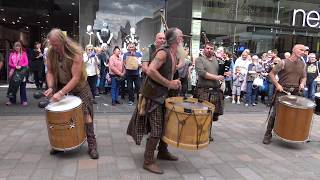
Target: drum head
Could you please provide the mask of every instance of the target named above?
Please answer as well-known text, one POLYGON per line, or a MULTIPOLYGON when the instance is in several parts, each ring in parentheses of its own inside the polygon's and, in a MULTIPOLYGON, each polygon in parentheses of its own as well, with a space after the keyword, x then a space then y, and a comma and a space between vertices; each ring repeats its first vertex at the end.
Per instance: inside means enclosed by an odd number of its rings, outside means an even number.
POLYGON ((279 97, 279 102, 285 105, 295 108, 306 109, 313 108, 317 105, 314 102, 306 98, 298 96, 290 95, 287 95, 279 97))
POLYGON ((183 102, 174 102, 174 106, 178 106, 182 107, 186 109, 199 110, 208 110, 208 107, 202 104, 203 103, 195 102, 189 102, 185 101, 183 102))
POLYGON ((47 105, 45 109, 49 111, 57 112, 61 112, 70 110, 75 108, 79 106, 82 102, 80 98, 75 96, 73 96, 69 95, 71 96, 66 96, 58 102, 53 102, 47 105))

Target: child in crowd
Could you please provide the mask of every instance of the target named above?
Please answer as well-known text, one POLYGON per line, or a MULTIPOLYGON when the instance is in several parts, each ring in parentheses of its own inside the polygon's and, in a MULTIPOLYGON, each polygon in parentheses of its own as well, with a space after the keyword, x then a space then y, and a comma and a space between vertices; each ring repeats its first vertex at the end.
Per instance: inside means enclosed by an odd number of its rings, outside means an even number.
POLYGON ((235 69, 235 73, 233 75, 233 80, 232 97, 232 104, 235 104, 236 103, 235 98, 237 99, 237 104, 240 104, 240 100, 241 88, 242 84, 244 81, 244 76, 245 75, 241 74, 241 69, 238 65, 235 69))

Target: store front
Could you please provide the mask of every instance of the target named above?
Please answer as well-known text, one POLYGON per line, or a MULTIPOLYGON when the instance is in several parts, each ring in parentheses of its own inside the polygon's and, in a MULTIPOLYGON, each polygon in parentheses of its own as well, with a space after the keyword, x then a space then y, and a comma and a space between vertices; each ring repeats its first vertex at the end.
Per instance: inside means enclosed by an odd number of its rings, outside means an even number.
MULTIPOLYGON (((113 39, 111 44, 123 47, 122 38, 129 34, 130 27, 136 28, 136 33, 140 40, 140 49, 144 48, 149 44, 153 42, 155 34, 160 31, 161 27, 160 16, 160 8, 165 9, 167 21, 169 27, 179 27, 186 35, 192 35, 192 38, 186 37, 185 41, 187 46, 192 46, 192 53, 196 55, 204 42, 204 39, 201 32, 205 32, 207 38, 218 46, 223 46, 232 52, 240 52, 247 47, 254 53, 260 54, 271 49, 277 49, 280 54, 290 50, 294 44, 301 43, 310 47, 311 51, 319 53, 320 49, 320 12, 315 8, 320 6, 319 0, 243 0, 178 0, 133 0, 129 3, 123 0, 119 1, 109 0, 99 0, 96 15, 92 23, 81 21, 89 16, 81 8, 87 6, 80 6, 80 32, 82 44, 84 45, 88 43, 88 39, 85 30, 87 25, 92 25, 94 33, 101 30, 104 23, 108 24, 108 27, 113 34, 113 39)), ((96 39, 94 45, 99 45, 96 39)))
POLYGON ((15 41, 21 41, 25 49, 28 51, 33 48, 35 41, 44 43, 48 32, 53 28, 60 28, 70 37, 77 41, 79 38, 79 0, 66 1, 64 0, 0 0, 0 52, 6 59, 4 68, 0 72, 0 81, 7 81, 7 60, 10 52, 15 41))
MULTIPOLYGON (((300 1, 284 0, 275 1, 273 0, 217 0, 213 1, 209 0, 194 0, 192 4, 192 16, 191 29, 193 37, 193 44, 203 43, 203 38, 199 37, 200 32, 206 32, 208 39, 218 45, 224 46, 231 51, 238 52, 248 47, 254 53, 260 54, 271 49, 277 49, 281 54, 287 51, 291 51, 293 45, 299 43, 304 44, 310 47, 311 51, 319 53, 320 47, 320 19, 319 10, 314 8, 319 7, 320 2, 315 0, 304 0, 300 1)), ((196 47, 193 51, 197 52, 196 47)))

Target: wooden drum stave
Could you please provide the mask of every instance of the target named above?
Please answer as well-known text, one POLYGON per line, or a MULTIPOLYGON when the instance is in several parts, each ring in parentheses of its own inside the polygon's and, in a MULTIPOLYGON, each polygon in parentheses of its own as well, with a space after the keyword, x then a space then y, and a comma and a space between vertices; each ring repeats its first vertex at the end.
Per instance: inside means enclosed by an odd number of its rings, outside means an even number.
POLYGON ((45 107, 46 113, 46 118, 48 134, 50 143, 53 149, 60 151, 66 151, 70 150, 75 149, 82 145, 86 140, 85 125, 83 111, 81 107, 82 102, 80 98, 75 96, 66 96, 58 102, 54 102, 49 104, 45 107))
POLYGON ((211 127, 212 119, 212 115, 214 111, 214 105, 206 101, 200 101, 194 98, 172 97, 166 99, 165 105, 166 109, 165 127, 162 139, 168 144, 180 148, 190 150, 195 150, 204 148, 208 146, 209 142, 209 136, 211 127))
POLYGON ((288 142, 305 142, 309 140, 311 125, 312 127, 312 121, 315 103, 308 99, 303 97, 291 95, 287 95, 279 97, 279 103, 277 103, 277 108, 275 124, 273 130, 276 135, 281 139, 288 142))

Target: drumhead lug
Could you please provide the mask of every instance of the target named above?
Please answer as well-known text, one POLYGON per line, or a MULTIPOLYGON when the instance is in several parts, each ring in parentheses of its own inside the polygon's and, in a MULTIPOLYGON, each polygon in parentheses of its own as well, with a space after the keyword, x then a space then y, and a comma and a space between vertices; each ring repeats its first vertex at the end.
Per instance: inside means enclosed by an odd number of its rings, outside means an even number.
POLYGON ((191 114, 192 113, 192 109, 190 109, 184 108, 184 112, 187 113, 191 114))

